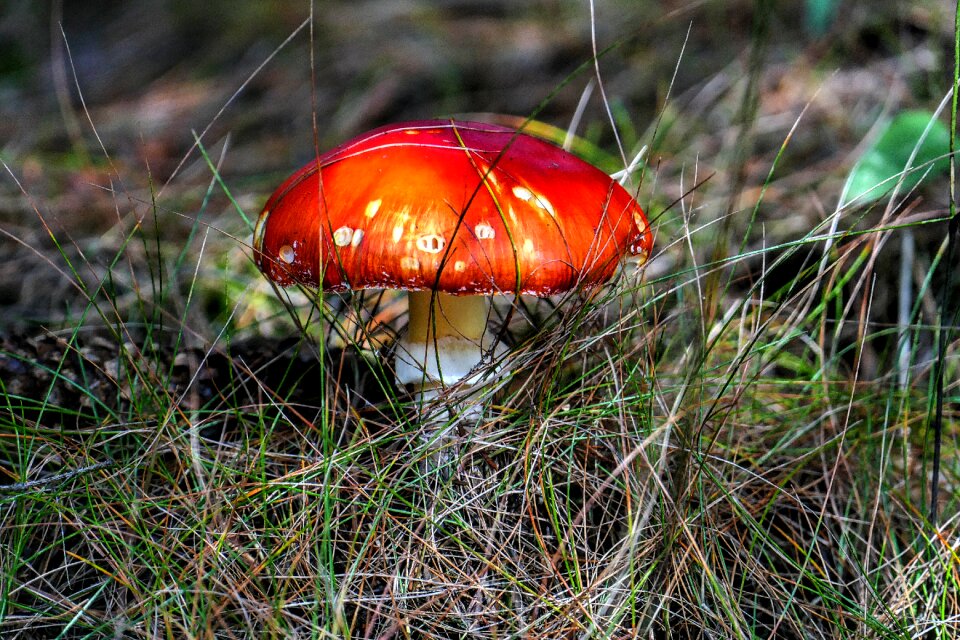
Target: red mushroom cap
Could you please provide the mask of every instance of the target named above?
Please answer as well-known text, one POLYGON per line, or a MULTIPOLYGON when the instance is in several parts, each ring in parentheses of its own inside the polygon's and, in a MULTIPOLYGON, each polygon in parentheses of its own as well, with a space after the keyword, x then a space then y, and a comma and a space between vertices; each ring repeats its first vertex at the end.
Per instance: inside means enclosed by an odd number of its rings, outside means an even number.
POLYGON ((643 210, 619 184, 597 168, 547 142, 501 126, 480 123, 437 120, 392 125, 366 133, 326 153, 291 176, 270 198, 258 220, 254 241, 257 264, 268 277, 282 285, 299 283, 331 290, 353 288, 431 289, 457 294, 525 293, 545 295, 606 282, 614 273, 619 261, 627 252, 645 258, 651 249, 652 237, 643 210))

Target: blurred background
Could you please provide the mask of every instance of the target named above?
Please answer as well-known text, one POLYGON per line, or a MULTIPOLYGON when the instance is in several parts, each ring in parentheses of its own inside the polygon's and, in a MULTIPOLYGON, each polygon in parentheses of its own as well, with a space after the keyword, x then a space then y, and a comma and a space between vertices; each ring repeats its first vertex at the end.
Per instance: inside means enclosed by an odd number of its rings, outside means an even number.
MULTIPOLYGON (((226 234, 210 240, 216 249, 198 270, 221 280, 227 253, 238 251, 229 270, 256 277, 243 251, 250 234, 237 208, 251 218, 280 180, 317 152, 386 122, 462 114, 530 116, 563 130, 569 126, 585 90, 591 90, 576 131, 593 145, 595 163, 614 172, 646 145, 649 168, 637 188, 641 203, 658 222, 680 221, 683 208, 702 224, 721 217, 745 231, 754 211, 765 226, 752 226, 747 242, 778 242, 813 228, 835 207, 844 178, 876 123, 886 115, 908 107, 935 107, 950 85, 953 6, 945 0, 920 0, 908 3, 811 0, 806 2, 579 0, 378 0, 317 2, 148 0, 132 2, 6 0, 0 8, 0 157, 8 167, 0 181, 0 319, 8 328, 69 321, 78 278, 64 276, 60 254, 79 259, 100 276, 122 255, 131 264, 185 240, 197 218, 226 234), (148 217, 158 233, 154 245, 129 242, 131 227, 148 217), (211 170, 194 143, 198 138, 235 202, 219 188, 210 189, 211 170), (603 53, 593 66, 593 43, 603 53)), ((668 272, 675 264, 661 233, 661 257, 650 266, 652 276, 668 272)), ((927 190, 923 206, 932 212, 945 205, 945 190, 927 190)))

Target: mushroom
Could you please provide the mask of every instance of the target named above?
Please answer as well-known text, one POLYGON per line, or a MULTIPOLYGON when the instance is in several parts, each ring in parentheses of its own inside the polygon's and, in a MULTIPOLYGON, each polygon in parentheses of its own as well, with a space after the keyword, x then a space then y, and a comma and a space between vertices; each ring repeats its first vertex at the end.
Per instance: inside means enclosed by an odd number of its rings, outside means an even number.
POLYGON ((327 152, 295 173, 272 195, 258 219, 254 235, 255 261, 268 278, 282 286, 297 283, 330 291, 373 288, 409 290, 409 321, 406 336, 400 341, 395 369, 398 384, 412 384, 424 399, 457 382, 476 383, 484 356, 499 353, 496 339, 487 331, 488 297, 497 294, 529 294, 544 296, 602 284, 611 278, 626 255, 645 261, 653 241, 643 211, 625 189, 597 168, 547 142, 499 125, 451 120, 434 120, 391 125, 368 132, 327 152))

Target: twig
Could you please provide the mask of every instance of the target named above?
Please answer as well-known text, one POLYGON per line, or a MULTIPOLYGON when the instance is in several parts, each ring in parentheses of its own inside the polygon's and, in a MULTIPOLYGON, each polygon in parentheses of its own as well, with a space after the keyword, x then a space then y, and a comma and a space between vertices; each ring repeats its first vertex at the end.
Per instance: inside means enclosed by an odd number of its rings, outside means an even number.
POLYGON ((0 493, 11 493, 19 491, 27 491, 38 487, 42 487, 46 488, 50 485, 75 478, 86 473, 113 466, 116 462, 111 459, 110 459, 88 466, 38 479, 24 481, 6 485, 0 486, 0 493))

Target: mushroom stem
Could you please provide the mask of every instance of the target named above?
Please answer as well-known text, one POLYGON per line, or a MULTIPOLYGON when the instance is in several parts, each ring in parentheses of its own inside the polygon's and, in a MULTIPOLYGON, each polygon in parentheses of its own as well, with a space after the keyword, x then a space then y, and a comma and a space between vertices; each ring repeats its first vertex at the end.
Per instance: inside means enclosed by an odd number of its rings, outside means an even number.
MULTIPOLYGON (((490 349, 495 339, 486 329, 488 310, 488 297, 480 295, 457 296, 429 290, 409 292, 409 320, 407 336, 400 342, 396 362, 396 376, 399 384, 413 384, 424 398, 434 395, 432 391, 464 380, 473 369, 483 361, 484 356, 490 349)), ((473 383, 474 376, 466 382, 473 383)))

